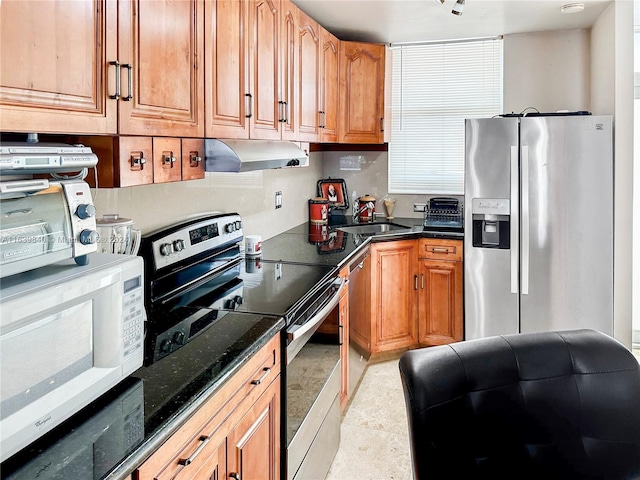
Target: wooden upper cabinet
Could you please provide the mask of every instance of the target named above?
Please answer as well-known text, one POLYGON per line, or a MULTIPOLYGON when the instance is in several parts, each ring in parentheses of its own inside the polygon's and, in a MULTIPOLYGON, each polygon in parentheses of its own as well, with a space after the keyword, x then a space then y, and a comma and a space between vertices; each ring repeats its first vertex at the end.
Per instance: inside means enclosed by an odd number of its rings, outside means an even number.
POLYGON ((384 139, 384 109, 386 53, 385 45, 341 41, 340 46, 340 97, 341 115, 339 125, 339 143, 382 143, 384 139))
POLYGON ((319 93, 320 71, 320 46, 319 25, 310 17, 300 10, 299 17, 299 41, 298 45, 299 57, 299 83, 298 114, 298 140, 312 142, 318 141, 319 135, 319 93))
POLYGON ((205 82, 206 122, 205 133, 207 137, 234 138, 249 139, 249 119, 248 115, 249 97, 249 43, 248 38, 250 5, 248 1, 228 0, 218 0, 205 2, 205 82))
POLYGON ((35 1, 5 1, 0 4, 0 52, 3 66, 0 72, 0 130, 14 132, 85 133, 117 133, 117 103, 108 96, 115 93, 115 69, 108 62, 117 58, 116 22, 116 2, 94 0, 68 2, 35 1))
POLYGON ((298 82, 299 74, 297 67, 299 62, 297 49, 298 39, 299 9, 289 0, 281 0, 281 28, 280 32, 281 74, 280 80, 281 104, 281 116, 282 140, 298 141, 298 113, 296 108, 298 96, 298 82))
POLYGON ((280 139, 280 121, 282 117, 282 111, 280 102, 279 77, 280 45, 279 46, 280 0, 250 0, 250 38, 249 42, 250 50, 249 77, 251 82, 249 95, 250 138, 259 139, 276 140, 280 139))
POLYGON ((202 53, 204 46, 204 0, 185 0, 177 2, 169 0, 155 1, 132 0, 119 2, 118 22, 119 58, 121 73, 121 96, 119 104, 120 133, 140 135, 160 135, 202 137, 204 133, 204 72, 202 60, 202 53))
POLYGON ((333 35, 325 29, 321 28, 321 48, 320 71, 320 142, 337 142, 338 138, 338 115, 339 93, 339 40, 333 35))

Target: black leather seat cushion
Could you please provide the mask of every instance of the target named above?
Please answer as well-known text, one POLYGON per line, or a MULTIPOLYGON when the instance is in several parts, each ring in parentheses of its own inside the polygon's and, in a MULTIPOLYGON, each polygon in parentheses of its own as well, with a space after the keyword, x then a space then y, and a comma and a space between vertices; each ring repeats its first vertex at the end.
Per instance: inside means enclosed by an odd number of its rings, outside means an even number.
POLYGON ((590 330, 508 335, 410 351, 402 355, 399 366, 406 400, 414 472, 416 479, 605 479, 609 480, 640 478, 640 364, 624 346, 607 335, 590 330))

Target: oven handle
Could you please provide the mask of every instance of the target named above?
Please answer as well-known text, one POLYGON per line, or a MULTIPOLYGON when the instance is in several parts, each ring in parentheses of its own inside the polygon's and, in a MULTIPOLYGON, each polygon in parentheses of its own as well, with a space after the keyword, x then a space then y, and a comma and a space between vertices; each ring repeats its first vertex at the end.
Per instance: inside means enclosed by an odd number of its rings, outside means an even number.
POLYGON ((329 302, 309 320, 302 325, 296 325, 292 326, 292 330, 287 330, 288 340, 291 342, 296 340, 310 330, 318 326, 333 309, 339 304, 340 298, 340 291, 345 281, 343 278, 339 278, 333 283, 333 287, 336 289, 335 293, 329 302))

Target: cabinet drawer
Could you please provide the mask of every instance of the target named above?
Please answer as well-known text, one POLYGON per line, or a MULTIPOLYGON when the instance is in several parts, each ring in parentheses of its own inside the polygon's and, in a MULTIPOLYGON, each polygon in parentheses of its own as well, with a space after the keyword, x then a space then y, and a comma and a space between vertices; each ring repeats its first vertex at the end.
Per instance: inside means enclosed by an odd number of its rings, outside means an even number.
POLYGON ((199 470, 195 460, 206 461, 212 457, 233 427, 266 390, 272 382, 280 373, 280 342, 279 335, 277 335, 248 360, 244 366, 213 395, 157 450, 134 472, 133 479, 173 479, 185 469, 199 470))
POLYGON ((428 238, 420 240, 419 257, 420 258, 455 261, 462 261, 463 242, 460 240, 434 239, 428 238))

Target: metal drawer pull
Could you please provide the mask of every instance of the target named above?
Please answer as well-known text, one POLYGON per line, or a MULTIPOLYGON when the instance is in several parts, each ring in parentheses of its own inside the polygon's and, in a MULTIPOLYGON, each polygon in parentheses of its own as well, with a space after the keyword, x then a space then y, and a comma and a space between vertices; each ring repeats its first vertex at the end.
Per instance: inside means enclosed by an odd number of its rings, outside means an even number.
POLYGON ((269 376, 271 369, 268 367, 264 367, 263 369, 264 373, 263 374, 259 379, 250 381, 252 382, 250 383, 254 385, 259 385, 269 376))
POLYGON ((431 251, 435 253, 449 253, 449 249, 445 247, 432 247, 431 251))
POLYGON ((173 156, 173 152, 167 152, 162 154, 162 164, 164 165, 168 165, 172 167, 173 165, 177 160, 175 156, 173 156))
POLYGON ((424 289, 424 274, 421 274, 421 288, 424 289))
POLYGON ((190 157, 190 166, 193 167, 198 167, 199 165, 202 161, 202 157, 197 154, 199 153, 195 152, 191 152, 190 157))
POLYGON ((414 290, 418 290, 418 276, 416 275, 414 275, 414 290))
POLYGON ((118 100, 120 97, 121 93, 120 70, 120 63, 117 61, 110 61, 109 64, 116 67, 116 71, 115 84, 116 91, 115 95, 109 95, 109 98, 112 99, 118 100))
POLYGON ((206 446, 210 442, 211 437, 202 435, 199 439, 201 443, 191 456, 186 459, 179 459, 178 464, 182 465, 187 466, 193 462, 197 456, 206 446))
POLYGON ((144 156, 143 152, 137 152, 131 154, 130 159, 132 169, 137 170, 141 170, 143 169, 143 165, 147 162, 146 158, 144 158, 144 156))
POLYGON ((133 68, 131 64, 122 64, 122 67, 127 69, 128 71, 128 95, 124 97, 122 97, 122 100, 127 101, 129 101, 133 99, 132 93, 133 87, 133 68))
POLYGON ((229 477, 235 480, 241 480, 240 474, 235 472, 233 472, 229 474, 229 477))

